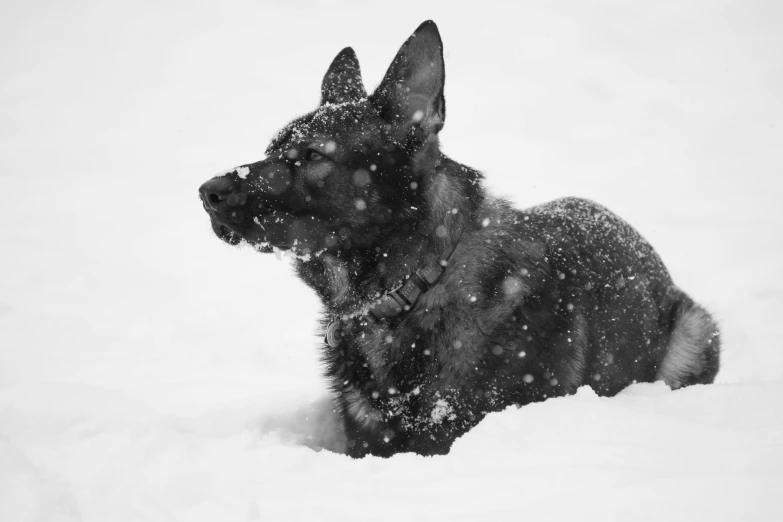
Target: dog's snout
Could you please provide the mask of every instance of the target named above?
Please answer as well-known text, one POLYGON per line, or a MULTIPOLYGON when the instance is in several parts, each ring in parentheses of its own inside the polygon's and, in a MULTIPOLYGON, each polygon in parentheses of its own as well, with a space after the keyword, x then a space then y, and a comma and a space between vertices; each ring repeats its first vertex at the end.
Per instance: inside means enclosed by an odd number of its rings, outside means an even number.
POLYGON ((201 186, 199 190, 202 200, 206 206, 213 210, 218 211, 223 203, 229 206, 237 206, 244 205, 247 200, 247 194, 241 191, 239 185, 224 177, 219 177, 208 181, 201 186))

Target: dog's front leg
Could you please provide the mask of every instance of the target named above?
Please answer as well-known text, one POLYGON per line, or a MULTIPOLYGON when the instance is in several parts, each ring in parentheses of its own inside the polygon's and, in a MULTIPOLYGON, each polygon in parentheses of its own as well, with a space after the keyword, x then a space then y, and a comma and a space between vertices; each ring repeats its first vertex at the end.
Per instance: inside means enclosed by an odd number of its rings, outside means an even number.
POLYGON ((407 448, 408 444, 408 438, 407 434, 385 423, 380 422, 372 425, 363 425, 359 423, 350 415, 345 415, 344 424, 347 446, 346 453, 352 458, 362 458, 369 455, 387 458, 397 453, 411 450, 407 448))

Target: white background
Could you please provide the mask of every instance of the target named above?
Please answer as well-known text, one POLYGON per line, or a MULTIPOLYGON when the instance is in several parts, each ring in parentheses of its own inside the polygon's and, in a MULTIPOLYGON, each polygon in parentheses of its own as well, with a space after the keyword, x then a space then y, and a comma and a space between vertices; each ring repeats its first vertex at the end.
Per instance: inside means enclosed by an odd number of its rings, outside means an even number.
POLYGON ((773 1, 581 2, 557 2, 167 2, 3 2, 0 24, 0 520, 64 520, 507 520, 523 518, 780 520, 783 516, 783 356, 780 337, 783 296, 783 183, 783 4, 773 1), (358 461, 315 448, 340 446, 319 365, 318 301, 281 260, 224 245, 214 237, 196 192, 199 185, 220 170, 261 159, 267 142, 289 119, 316 107, 323 74, 336 53, 351 44, 359 56, 368 90, 376 86, 401 43, 423 20, 436 20, 445 44, 447 118, 441 141, 447 155, 485 172, 490 189, 524 207, 567 194, 595 199, 628 220, 657 248, 678 284, 717 316, 724 336, 723 367, 717 385, 670 392, 660 385, 636 386, 614 399, 598 399, 585 390, 576 396, 491 416, 456 444, 451 456, 428 459, 410 455, 358 461))

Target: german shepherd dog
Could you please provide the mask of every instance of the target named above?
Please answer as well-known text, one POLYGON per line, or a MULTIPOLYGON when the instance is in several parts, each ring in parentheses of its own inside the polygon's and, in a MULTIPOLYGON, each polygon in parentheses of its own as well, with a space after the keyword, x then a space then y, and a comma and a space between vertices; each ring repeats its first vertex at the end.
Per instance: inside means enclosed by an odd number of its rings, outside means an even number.
POLYGON ((320 107, 286 125, 270 143, 264 160, 234 168, 202 184, 199 193, 216 235, 230 245, 245 241, 263 253, 286 249, 293 256, 297 275, 317 293, 323 304, 324 361, 348 443, 348 454, 354 457, 412 452, 427 455, 448 453, 453 441, 479 423, 487 413, 569 394, 586 384, 603 396, 612 396, 632 383, 662 380, 672 388, 713 381, 719 367, 719 333, 712 317, 674 284, 657 253, 632 227, 600 205, 584 199, 565 198, 522 211, 484 192, 480 173, 445 156, 439 149, 438 134, 445 122, 444 65, 441 39, 435 23, 427 21, 403 44, 376 90, 367 96, 354 50, 346 48, 337 55, 323 78, 320 107))

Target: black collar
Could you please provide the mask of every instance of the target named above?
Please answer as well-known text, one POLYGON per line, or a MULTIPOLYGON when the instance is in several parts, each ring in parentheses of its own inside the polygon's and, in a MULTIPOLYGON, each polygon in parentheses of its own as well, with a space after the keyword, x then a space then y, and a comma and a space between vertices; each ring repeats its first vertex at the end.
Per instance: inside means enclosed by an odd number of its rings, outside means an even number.
MULTIPOLYGON (((402 285, 388 292, 373 305, 369 309, 362 317, 372 323, 384 321, 397 316, 411 309, 422 295, 437 284, 447 266, 450 259, 459 244, 459 238, 451 248, 443 254, 438 262, 431 262, 408 276, 402 285)), ((328 324, 324 341, 333 349, 340 344, 343 335, 340 318, 335 318, 328 324)))

